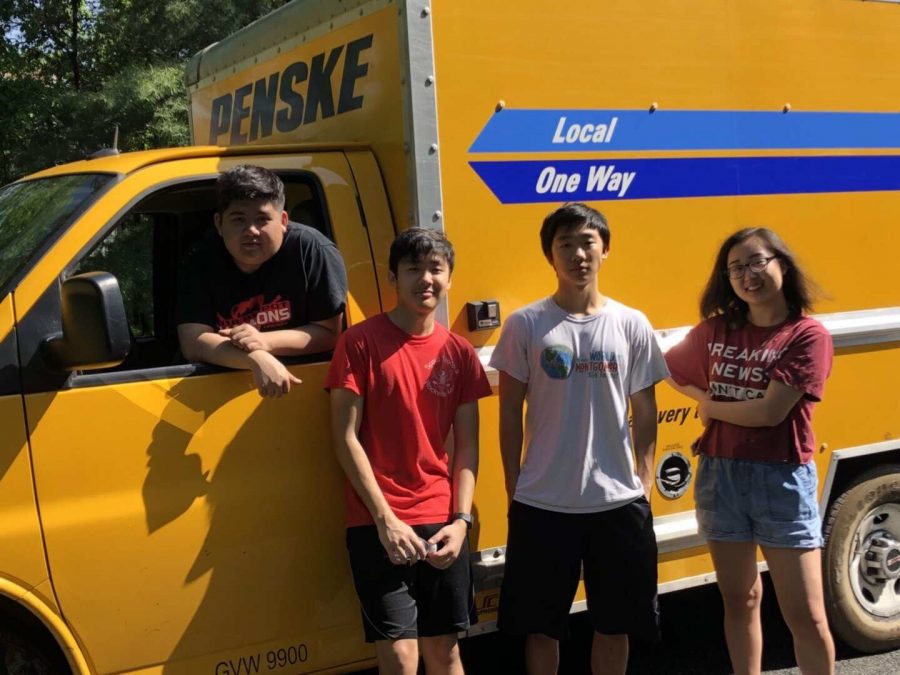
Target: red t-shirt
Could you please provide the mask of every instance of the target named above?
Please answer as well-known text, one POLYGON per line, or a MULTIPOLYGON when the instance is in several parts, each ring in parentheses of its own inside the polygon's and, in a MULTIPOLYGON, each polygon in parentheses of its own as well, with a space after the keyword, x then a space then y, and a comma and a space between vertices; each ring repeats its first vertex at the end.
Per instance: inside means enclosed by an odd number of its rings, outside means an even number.
POLYGON ((780 424, 770 427, 744 427, 712 419, 699 441, 698 451, 709 456, 752 460, 805 463, 811 459, 815 446, 811 422, 814 403, 821 400, 825 381, 830 373, 833 354, 832 339, 822 324, 814 319, 802 316, 771 327, 760 327, 748 324, 738 329, 729 329, 721 316, 703 321, 692 329, 683 341, 668 351, 666 359, 672 378, 680 385, 692 385, 711 392, 716 401, 739 401, 763 397, 771 378, 801 392, 803 396, 780 424))
MULTIPOLYGON (((482 366, 470 343, 438 324, 429 336, 412 336, 393 324, 386 314, 380 314, 348 329, 339 339, 325 382, 325 388, 345 388, 365 398, 359 438, 371 464, 378 485, 396 516, 409 525, 446 522, 452 513, 450 468, 444 444, 459 406, 489 395, 491 390, 482 366)), ((351 485, 346 480, 347 527, 374 523, 371 515, 351 485)))

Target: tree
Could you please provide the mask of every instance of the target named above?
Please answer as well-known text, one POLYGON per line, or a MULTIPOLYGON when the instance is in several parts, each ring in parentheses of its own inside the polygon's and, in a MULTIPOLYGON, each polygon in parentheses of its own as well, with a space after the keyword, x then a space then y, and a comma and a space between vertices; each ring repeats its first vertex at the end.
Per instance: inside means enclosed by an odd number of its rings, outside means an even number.
POLYGON ((0 183, 6 183, 22 175, 50 165, 75 160, 111 143, 115 126, 120 128, 119 148, 134 150, 188 143, 188 114, 183 83, 184 62, 194 53, 279 6, 287 0, 127 0, 7 0, 0 5, 0 99, 6 103, 0 109, 0 183))
POLYGON ((80 89, 85 62, 84 55, 91 53, 90 45, 95 10, 94 5, 83 0, 8 0, 6 38, 17 51, 23 64, 34 73, 39 72, 41 77, 67 83, 76 90, 80 89))
POLYGON ((147 65, 181 63, 207 45, 219 40, 283 4, 287 0, 219 0, 213 3, 206 0, 167 0, 158 2, 134 0, 105 0, 98 16, 97 30, 101 37, 101 42, 110 49, 107 55, 108 60, 115 64, 124 62, 147 65), (120 35, 128 35, 128 40, 120 39, 120 35))

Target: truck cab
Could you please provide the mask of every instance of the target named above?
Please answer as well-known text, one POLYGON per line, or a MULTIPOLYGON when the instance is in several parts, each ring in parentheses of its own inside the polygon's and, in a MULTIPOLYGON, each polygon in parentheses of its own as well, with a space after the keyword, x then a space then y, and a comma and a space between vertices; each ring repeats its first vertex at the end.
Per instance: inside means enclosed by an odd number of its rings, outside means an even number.
POLYGON ((321 387, 330 353, 286 359, 292 373, 304 381, 287 398, 261 399, 248 373, 186 362, 179 353, 174 314, 183 264, 196 242, 214 235, 215 181, 219 172, 241 163, 259 163, 284 179, 290 218, 316 228, 335 241, 346 262, 351 287, 345 320, 350 324, 380 311, 386 284, 386 255, 394 230, 373 156, 363 147, 282 148, 272 151, 198 148, 142 153, 90 160, 41 173, 0 191, 3 299, 0 303, 0 417, 5 431, 0 445, 0 508, 4 546, 0 609, 25 595, 31 611, 66 650, 75 672, 119 672, 165 662, 162 672, 245 672, 291 668, 318 669, 367 659, 344 550, 341 475, 331 452, 327 394, 321 387))

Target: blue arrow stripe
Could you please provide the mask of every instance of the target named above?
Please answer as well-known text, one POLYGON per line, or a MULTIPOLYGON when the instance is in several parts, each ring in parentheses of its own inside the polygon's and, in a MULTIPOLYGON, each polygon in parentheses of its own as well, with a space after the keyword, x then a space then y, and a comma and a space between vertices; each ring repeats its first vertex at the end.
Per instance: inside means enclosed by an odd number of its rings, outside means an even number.
POLYGON ((643 150, 690 150, 892 148, 900 147, 900 113, 828 112, 696 111, 578 110, 502 110, 492 117, 469 149, 471 153, 498 152, 565 152, 643 150), (563 138, 577 130, 571 125, 577 125, 586 141, 554 142, 554 138, 563 138))
POLYGON ((525 203, 754 195, 881 191, 900 191, 900 156, 873 156, 761 157, 742 157, 533 161, 473 161, 469 164, 502 203, 525 203), (611 176, 604 186, 588 184, 592 170, 611 176), (616 190, 609 190, 614 174, 623 174, 616 190), (627 174, 633 174, 630 185, 622 192, 627 174), (553 189, 554 181, 557 187, 569 184, 558 191, 553 189), (573 186, 575 175, 580 177, 573 186))

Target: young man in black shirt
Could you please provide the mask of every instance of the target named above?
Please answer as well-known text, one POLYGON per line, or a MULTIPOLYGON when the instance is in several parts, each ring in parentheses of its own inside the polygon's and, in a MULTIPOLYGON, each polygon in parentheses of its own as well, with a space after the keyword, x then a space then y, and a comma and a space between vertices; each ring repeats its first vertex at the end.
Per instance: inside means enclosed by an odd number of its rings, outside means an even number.
POLYGON ((332 242, 315 229, 288 221, 283 183, 274 173, 261 167, 242 165, 223 173, 217 181, 218 210, 214 219, 219 238, 204 242, 188 261, 178 311, 178 338, 185 359, 251 371, 261 396, 281 396, 299 382, 276 357, 331 351, 340 332, 347 290, 347 279, 343 259, 332 242))

